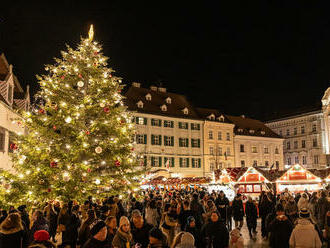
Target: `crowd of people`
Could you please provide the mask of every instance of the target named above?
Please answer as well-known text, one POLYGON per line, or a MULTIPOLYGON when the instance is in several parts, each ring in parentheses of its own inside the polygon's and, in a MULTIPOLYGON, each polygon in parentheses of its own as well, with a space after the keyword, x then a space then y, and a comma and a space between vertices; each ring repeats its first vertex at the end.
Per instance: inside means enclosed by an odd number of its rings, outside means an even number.
POLYGON ((90 197, 81 205, 74 201, 66 202, 50 201, 39 206, 28 208, 24 205, 1 210, 0 221, 0 248, 51 248, 55 247, 64 248, 160 248, 223 248, 227 247, 234 248, 244 247, 244 240, 240 229, 246 224, 252 243, 258 236, 257 225, 257 219, 261 217, 261 227, 260 234, 261 238, 269 240, 269 246, 274 248, 299 247, 319 248, 323 245, 330 247, 330 210, 327 190, 310 193, 306 191, 301 194, 291 194, 288 190, 278 195, 263 191, 257 201, 249 197, 244 203, 239 193, 231 203, 222 191, 209 193, 204 189, 197 190, 148 190, 139 192, 139 200, 131 195, 124 201, 118 196, 114 196, 101 200, 90 197))

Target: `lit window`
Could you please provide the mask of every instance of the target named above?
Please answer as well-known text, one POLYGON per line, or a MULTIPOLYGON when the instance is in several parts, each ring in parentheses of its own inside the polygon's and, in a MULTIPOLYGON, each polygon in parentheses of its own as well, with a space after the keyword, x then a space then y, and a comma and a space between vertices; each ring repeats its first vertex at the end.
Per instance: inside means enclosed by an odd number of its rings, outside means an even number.
POLYGON ((171 104, 171 98, 169 96, 167 99, 166 97, 166 102, 167 104, 171 104))
POLYGON ((167 111, 167 106, 165 104, 161 106, 161 110, 164 112, 167 111))
POLYGON ((189 111, 188 108, 184 108, 183 111, 184 115, 188 115, 189 111))
POLYGON ((139 101, 137 104, 138 108, 143 108, 143 104, 144 105, 142 101, 139 101))
POLYGON ((150 93, 149 93, 145 96, 147 101, 151 101, 152 98, 150 93))

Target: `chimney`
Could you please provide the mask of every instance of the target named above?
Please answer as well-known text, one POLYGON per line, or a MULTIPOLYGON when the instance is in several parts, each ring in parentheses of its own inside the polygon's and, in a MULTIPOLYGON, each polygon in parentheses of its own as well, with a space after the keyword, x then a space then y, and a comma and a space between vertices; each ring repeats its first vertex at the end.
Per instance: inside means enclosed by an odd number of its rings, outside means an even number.
POLYGON ((133 82, 132 85, 133 87, 140 88, 141 84, 137 82, 133 82))
POLYGON ((166 93, 167 90, 165 89, 167 88, 159 87, 158 86, 158 91, 161 92, 166 93))
POLYGON ((150 89, 153 91, 157 91, 157 87, 152 85, 151 87, 150 85, 150 89))

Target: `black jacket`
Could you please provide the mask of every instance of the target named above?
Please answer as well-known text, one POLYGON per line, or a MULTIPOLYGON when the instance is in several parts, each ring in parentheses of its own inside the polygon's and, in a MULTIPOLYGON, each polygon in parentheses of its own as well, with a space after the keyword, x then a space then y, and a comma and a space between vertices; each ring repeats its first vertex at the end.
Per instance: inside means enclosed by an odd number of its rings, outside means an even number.
POLYGON ((195 240, 195 244, 196 248, 202 248, 203 246, 201 235, 201 230, 196 227, 192 228, 188 226, 186 226, 185 231, 191 233, 193 235, 195 240))
POLYGON ((234 220, 238 221, 242 221, 243 219, 244 213, 243 204, 242 200, 240 200, 234 199, 233 203, 232 204, 232 212, 234 220))
POLYGON ((82 247, 83 248, 104 248, 106 244, 106 241, 100 241, 93 238, 89 239, 82 247))
POLYGON ((145 222, 142 228, 141 229, 137 229, 134 225, 133 223, 131 226, 131 232, 133 237, 134 243, 139 243, 142 245, 141 248, 147 248, 147 247, 149 243, 149 232, 153 227, 153 226, 145 222))
POLYGON ((206 224, 203 228, 202 233, 202 237, 204 237, 203 241, 204 241, 203 247, 211 248, 223 248, 228 247, 229 237, 229 233, 226 227, 223 222, 219 221, 215 222, 210 221, 210 222, 206 224))
POLYGON ((285 216, 285 220, 280 220, 276 218, 270 223, 268 227, 268 231, 270 232, 270 236, 269 241, 270 247, 275 248, 289 248, 289 241, 293 228, 292 224, 289 219, 285 216))
POLYGON ((15 229, 7 230, 0 230, 0 247, 3 248, 7 248, 5 247, 12 248, 23 248, 27 247, 28 242, 27 239, 28 239, 27 236, 26 232, 25 232, 19 228, 13 228, 15 229))
POLYGON ((225 195, 224 198, 222 198, 218 197, 215 202, 215 204, 220 214, 221 219, 226 220, 229 215, 229 213, 227 212, 229 204, 229 201, 227 197, 225 195))

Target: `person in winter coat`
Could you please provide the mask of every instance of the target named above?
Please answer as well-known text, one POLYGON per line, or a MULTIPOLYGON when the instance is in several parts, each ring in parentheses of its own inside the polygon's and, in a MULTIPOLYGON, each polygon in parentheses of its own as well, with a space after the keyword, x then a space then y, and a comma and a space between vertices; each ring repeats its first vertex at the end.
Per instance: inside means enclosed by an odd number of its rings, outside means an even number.
POLYGON ((34 233, 39 230, 46 230, 48 233, 49 229, 49 224, 46 219, 43 215, 43 214, 40 210, 36 210, 33 214, 32 219, 33 219, 33 223, 30 231, 30 235, 29 242, 32 242, 34 238, 34 233))
POLYGON ((291 222, 294 223, 296 219, 298 216, 298 208, 296 203, 293 197, 291 196, 289 196, 289 200, 286 205, 285 208, 285 212, 291 222))
POLYGON ((56 248, 56 245, 48 239, 50 239, 50 236, 48 232, 44 230, 40 230, 36 232, 35 232, 34 236, 34 240, 29 246, 29 248, 56 248))
POLYGON ((309 220, 310 216, 308 209, 304 208, 300 210, 299 217, 297 224, 293 230, 290 237, 289 244, 291 248, 299 248, 303 247, 314 248, 321 248, 322 244, 318 233, 313 223, 309 220))
POLYGON ((149 223, 145 223, 143 218, 141 214, 138 210, 135 211, 137 211, 132 217, 131 231, 133 238, 135 244, 140 244, 140 248, 147 248, 149 241, 148 236, 149 238, 149 232, 153 227, 154 226, 147 224, 149 223))
POLYGON ((117 222, 116 217, 112 216, 108 216, 105 222, 107 226, 107 233, 106 244, 105 248, 112 248, 112 242, 117 231, 117 222))
POLYGON ((244 209, 243 208, 242 195, 238 193, 234 200, 232 204, 232 212, 235 223, 235 227, 238 228, 236 227, 242 228, 243 224, 244 209))
POLYGON ((278 204, 276 207, 276 216, 274 220, 272 220, 268 226, 268 231, 270 232, 269 243, 270 247, 275 248, 289 248, 289 241, 290 237, 293 227, 291 221, 285 215, 284 209, 282 205, 278 204))
POLYGON ((10 213, 6 218, 1 224, 0 227, 0 247, 16 248, 24 248, 26 247, 28 242, 27 239, 27 233, 24 232, 24 228, 20 217, 18 213, 10 213))
POLYGON ((203 215, 204 219, 204 223, 207 223, 212 213, 212 212, 217 211, 217 209, 213 201, 212 200, 208 200, 205 207, 205 213, 203 215))
POLYGON ((185 227, 184 231, 191 233, 194 237, 195 241, 195 245, 197 248, 201 248, 202 246, 202 242, 201 233, 200 229, 197 229, 195 220, 193 216, 189 216, 187 220, 187 223, 185 227))
POLYGON ((221 220, 225 223, 226 223, 227 219, 227 215, 228 215, 227 211, 229 206, 229 201, 227 197, 226 196, 223 191, 220 191, 220 193, 218 197, 215 202, 215 204, 217 208, 220 215, 221 220))
POLYGON ((274 206, 274 202, 272 200, 272 196, 270 192, 266 193, 268 194, 264 194, 259 205, 259 214, 261 217, 261 233, 263 238, 267 238, 268 233, 267 235, 266 222, 267 215, 270 214, 274 206))
POLYGON ((90 225, 95 221, 96 217, 95 212, 93 209, 89 209, 86 214, 87 214, 87 218, 82 224, 79 230, 78 237, 78 244, 82 246, 83 246, 86 241, 90 238, 90 225))
POLYGON ((167 240, 169 244, 172 244, 175 234, 175 229, 178 225, 178 218, 176 206, 172 205, 167 212, 164 217, 164 221, 162 225, 161 224, 161 228, 163 232, 167 237, 167 240))
POLYGON ((150 230, 149 235, 149 243, 148 248, 168 248, 168 245, 166 237, 163 233, 159 228, 154 227, 150 230))
POLYGON ((309 199, 307 194, 305 193, 303 193, 298 202, 297 207, 298 207, 298 211, 299 211, 303 208, 308 208, 309 199))
POLYGON ((203 220, 202 216, 205 211, 203 205, 200 203, 199 196, 197 193, 194 193, 192 197, 193 198, 190 203, 190 209, 192 210, 194 218, 195 218, 197 227, 200 228, 201 228, 203 224, 203 220))
POLYGON ((107 228, 105 222, 100 220, 96 220, 91 224, 90 229, 91 238, 88 239, 86 243, 81 247, 83 248, 104 248, 106 244, 107 230, 107 228))
POLYGON ((229 248, 244 248, 244 240, 242 235, 241 234, 239 229, 237 227, 230 232, 230 235, 229 248))
POLYGON ((223 248, 228 247, 229 239, 229 233, 226 227, 223 222, 221 222, 220 218, 219 213, 215 211, 211 215, 209 223, 207 223, 204 227, 202 231, 202 237, 204 237, 203 241, 204 241, 203 247, 208 248, 223 248))
POLYGON ((27 205, 22 205, 17 208, 17 209, 19 212, 21 217, 22 223, 25 227, 26 230, 29 230, 30 228, 30 222, 29 215, 26 210, 27 205))
POLYGON ((56 243, 55 237, 57 232, 58 217, 60 209, 59 208, 56 204, 59 204, 57 203, 55 204, 51 202, 49 202, 49 203, 45 210, 46 218, 49 224, 49 234, 51 239, 56 243))
POLYGON ((195 248, 195 242, 194 238, 192 234, 188 232, 179 232, 174 239, 173 243, 171 247, 172 248, 195 248))
POLYGON ((151 200, 150 203, 149 201, 145 210, 145 219, 147 224, 154 226, 154 227, 158 225, 160 217, 157 210, 156 202, 155 200, 151 200))
POLYGON ((249 233, 250 238, 254 237, 253 236, 252 234, 256 234, 257 220, 258 216, 257 209, 255 203, 249 195, 245 208, 246 221, 249 233))
POLYGON ((325 239, 327 246, 325 247, 330 248, 330 211, 328 211, 326 215, 326 218, 324 226, 325 228, 323 232, 323 238, 325 239))
POLYGON ((115 236, 112 243, 113 247, 114 248, 124 248, 131 247, 133 244, 133 240, 132 235, 130 231, 130 223, 127 217, 126 216, 122 216, 120 219, 119 227, 115 236))
POLYGON ((330 210, 329 203, 326 197, 327 195, 325 191, 321 191, 321 196, 319 200, 317 202, 315 210, 316 220, 320 230, 323 230, 324 228, 325 217, 328 210, 330 210))
POLYGON ((188 202, 187 200, 183 202, 182 206, 180 206, 179 215, 178 219, 181 226, 181 230, 184 231, 185 226, 187 222, 187 220, 189 216, 193 216, 194 214, 190 209, 189 204, 189 200, 188 202), (182 208, 183 206, 183 210, 182 208))

